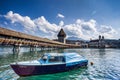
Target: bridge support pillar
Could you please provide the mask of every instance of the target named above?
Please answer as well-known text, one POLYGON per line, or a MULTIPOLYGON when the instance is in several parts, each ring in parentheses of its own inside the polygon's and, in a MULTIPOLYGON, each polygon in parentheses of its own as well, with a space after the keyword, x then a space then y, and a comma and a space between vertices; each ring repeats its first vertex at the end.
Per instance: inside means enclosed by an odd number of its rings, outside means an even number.
POLYGON ((13 45, 13 53, 18 53, 20 50, 20 46, 22 45, 18 44, 14 44, 16 45, 13 45))
POLYGON ((36 51, 37 46, 35 44, 34 46, 30 46, 30 51, 36 51))
POLYGON ((41 46, 41 51, 44 50, 44 46, 41 46))

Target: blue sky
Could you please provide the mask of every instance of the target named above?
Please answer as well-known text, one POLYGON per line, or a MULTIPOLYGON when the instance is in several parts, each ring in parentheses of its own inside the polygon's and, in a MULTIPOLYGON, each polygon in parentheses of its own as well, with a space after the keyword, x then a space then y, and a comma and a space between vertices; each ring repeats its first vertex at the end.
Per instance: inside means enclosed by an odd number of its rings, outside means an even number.
POLYGON ((63 28, 67 35, 67 37, 73 37, 82 38, 88 40, 91 38, 95 39, 96 37, 97 39, 98 35, 104 35, 106 39, 107 38, 110 38, 115 39, 113 38, 119 39, 120 37, 119 32, 120 34, 120 26, 119 28, 120 22, 120 1, 118 0, 1 0, 0 3, 0 26, 3 27, 21 32, 46 38, 53 39, 57 38, 57 34, 60 29, 63 28))

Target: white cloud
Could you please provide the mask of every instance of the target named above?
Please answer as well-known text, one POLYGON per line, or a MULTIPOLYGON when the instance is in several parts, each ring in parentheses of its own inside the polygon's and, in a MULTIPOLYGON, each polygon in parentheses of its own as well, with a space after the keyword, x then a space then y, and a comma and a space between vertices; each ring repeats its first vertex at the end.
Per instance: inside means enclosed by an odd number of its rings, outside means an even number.
POLYGON ((96 32, 96 21, 92 19, 87 22, 83 21, 82 24, 81 24, 83 29, 88 31, 92 31, 96 32))
POLYGON ((66 32, 69 37, 74 36, 80 38, 86 39, 89 40, 91 38, 98 38, 98 34, 99 36, 100 34, 105 36, 107 38, 113 38, 114 36, 117 32, 117 31, 110 26, 102 25, 97 25, 97 24, 96 20, 92 19, 88 21, 80 20, 82 19, 77 19, 75 23, 73 24, 65 25, 64 28, 66 32))
POLYGON ((77 24, 81 24, 83 21, 79 19, 77 19, 76 22, 77 24))
POLYGON ((104 33, 117 33, 115 31, 111 26, 101 25, 100 30, 99 28, 99 32, 104 33))
POLYGON ((113 38, 114 36, 113 35, 117 34, 117 31, 110 26, 103 25, 102 24, 98 30, 99 33, 107 37, 108 38, 113 38))
POLYGON ((14 24, 16 22, 20 24, 26 28, 26 31, 27 29, 29 33, 31 31, 29 30, 34 31, 36 29, 36 25, 34 24, 33 20, 29 19, 31 18, 27 16, 22 16, 17 13, 12 13, 14 12, 10 11, 6 14, 8 15, 4 15, 5 17, 6 18, 12 21, 10 22, 14 24))
POLYGON ((11 21, 12 24, 18 23, 24 27, 24 32, 28 33, 29 34, 37 35, 43 37, 52 38, 54 38, 55 33, 58 32, 59 28, 56 24, 52 24, 47 21, 44 16, 39 17, 33 20, 29 19, 31 18, 27 16, 22 16, 17 13, 12 13, 14 12, 10 11, 5 15, 4 15, 6 19, 12 20, 11 21), (49 37, 48 36, 49 34, 49 37))
POLYGON ((78 37, 80 37, 82 34, 81 27, 79 25, 73 24, 68 24, 70 25, 66 25, 65 24, 64 29, 69 37, 73 36, 78 37))
MULTIPOLYGON (((110 26, 102 25, 98 25, 96 21, 97 20, 91 19, 87 21, 81 20, 82 19, 77 19, 73 24, 69 24, 65 25, 63 21, 60 21, 60 23, 58 25, 54 23, 50 23, 44 16, 39 17, 32 20, 30 17, 26 16, 21 16, 21 15, 17 13, 12 13, 14 12, 10 11, 5 15, 4 16, 5 18, 11 21, 11 24, 13 24, 17 23, 23 26, 20 26, 24 28, 24 32, 28 33, 29 34, 36 35, 42 37, 51 39, 56 38, 57 38, 57 35, 61 27, 63 28, 66 33, 68 37, 72 37, 72 36, 85 39, 89 40, 91 38, 97 38, 99 34, 105 35, 104 36, 109 38, 110 36, 110 38, 114 37, 116 33, 117 33, 115 29, 114 29, 110 26)), ((60 14, 59 13, 59 17, 64 18, 64 16, 60 14)), ((16 25, 15 27, 17 27, 16 25)))
POLYGON ((66 17, 65 16, 59 13, 58 12, 57 17, 62 18, 66 17))
POLYGON ((23 17, 20 15, 16 13, 14 13, 11 11, 10 10, 7 14, 7 15, 4 16, 8 19, 11 19, 12 23, 16 22, 20 22, 18 21, 23 22, 24 21, 23 17))
POLYGON ((74 36, 79 38, 88 39, 93 35, 96 35, 97 34, 96 25, 96 21, 92 19, 88 21, 84 21, 84 20, 77 19, 75 23, 73 24, 65 25, 64 27, 66 31, 68 34, 68 36, 74 36))
MULTIPOLYGON (((40 33, 42 33, 42 34, 46 34, 46 36, 49 35, 49 37, 55 37, 53 36, 55 33, 58 32, 59 28, 56 24, 52 24, 46 20, 44 16, 42 16, 36 19, 34 19, 34 22, 36 26, 38 28, 40 33)), ((44 36, 44 37, 46 37, 44 36)))
POLYGON ((59 25, 61 28, 64 24, 64 22, 62 21, 60 21, 59 25))

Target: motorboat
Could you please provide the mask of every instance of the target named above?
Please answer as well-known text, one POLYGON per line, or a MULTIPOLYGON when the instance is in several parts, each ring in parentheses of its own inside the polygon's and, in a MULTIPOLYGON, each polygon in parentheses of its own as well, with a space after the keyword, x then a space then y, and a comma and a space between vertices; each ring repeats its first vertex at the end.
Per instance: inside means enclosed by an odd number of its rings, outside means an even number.
POLYGON ((10 65, 14 71, 14 72, 20 76, 28 76, 35 75, 50 74, 55 73, 68 71, 74 69, 81 67, 86 66, 88 65, 88 61, 89 60, 85 59, 86 58, 82 56, 77 53, 46 53, 42 55, 40 59, 31 61, 18 62, 12 63, 10 65))

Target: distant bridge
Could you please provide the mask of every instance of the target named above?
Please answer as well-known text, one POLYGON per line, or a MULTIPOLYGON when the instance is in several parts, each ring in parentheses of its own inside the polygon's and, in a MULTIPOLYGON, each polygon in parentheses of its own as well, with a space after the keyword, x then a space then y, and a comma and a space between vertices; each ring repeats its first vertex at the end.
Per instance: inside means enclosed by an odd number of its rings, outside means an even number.
POLYGON ((32 48, 36 47, 45 48, 79 48, 80 46, 73 44, 66 44, 55 41, 50 40, 48 39, 35 36, 29 35, 24 33, 18 32, 11 30, 3 28, 0 27, 0 44, 3 45, 11 45, 15 47, 12 49, 17 49, 21 46, 30 46, 32 48))

